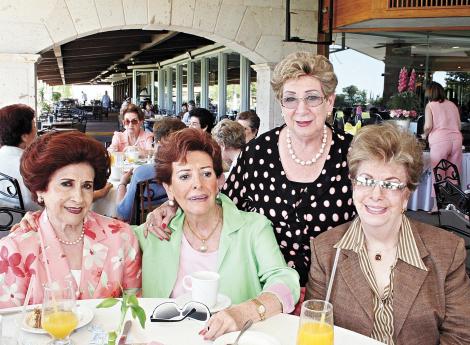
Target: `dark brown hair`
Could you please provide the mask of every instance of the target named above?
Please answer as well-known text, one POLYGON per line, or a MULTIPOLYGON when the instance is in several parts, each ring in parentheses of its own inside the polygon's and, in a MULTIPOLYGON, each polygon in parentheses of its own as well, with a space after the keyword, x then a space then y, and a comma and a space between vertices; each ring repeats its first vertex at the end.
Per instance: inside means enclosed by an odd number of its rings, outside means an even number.
POLYGON ((163 118, 163 119, 156 121, 153 127, 153 131, 155 143, 156 143, 171 133, 182 129, 187 128, 186 126, 180 119, 168 117, 163 118))
POLYGON ((197 117, 198 118, 200 123, 201 129, 205 129, 210 134, 214 125, 214 118, 212 114, 208 109, 202 108, 193 108, 189 113, 189 118, 193 117, 197 117))
POLYGON ((139 121, 143 121, 144 119, 144 114, 141 108, 136 105, 131 103, 124 109, 122 116, 123 120, 126 113, 133 113, 137 114, 139 121))
POLYGON ((161 145, 158 150, 156 157, 156 161, 158 168, 158 173, 156 178, 158 183, 165 183, 171 186, 171 179, 173 171, 172 163, 181 161, 185 163, 188 152, 201 151, 206 153, 213 159, 213 167, 217 177, 221 175, 223 171, 222 164, 221 150, 219 146, 211 136, 207 133, 198 129, 192 128, 187 128, 173 133, 162 139, 161 145))
POLYGON ((37 202, 36 191, 46 191, 52 175, 58 170, 66 166, 73 164, 86 163, 90 164, 96 174, 93 183, 94 191, 104 187, 109 176, 110 172, 110 158, 107 151, 100 142, 78 131, 72 132, 52 132, 39 137, 25 150, 22 156, 20 167, 20 172, 26 186, 31 192, 33 200, 37 202))
POLYGON ((33 127, 32 122, 34 118, 35 114, 34 110, 30 107, 24 104, 14 104, 12 105, 6 106, 0 109, 0 141, 1 145, 14 146, 19 146, 22 141, 21 135, 31 133, 33 127))
POLYGON ((427 87, 425 92, 425 96, 429 98, 429 101, 437 101, 441 103, 446 99, 445 94, 444 87, 443 89, 442 85, 436 82, 431 82, 431 84, 427 87))
POLYGON ((250 111, 245 111, 238 114, 236 118, 236 120, 245 120, 249 121, 250 125, 250 127, 253 131, 253 133, 256 129, 256 133, 259 129, 260 125, 260 119, 256 113, 255 111, 249 110, 250 111))

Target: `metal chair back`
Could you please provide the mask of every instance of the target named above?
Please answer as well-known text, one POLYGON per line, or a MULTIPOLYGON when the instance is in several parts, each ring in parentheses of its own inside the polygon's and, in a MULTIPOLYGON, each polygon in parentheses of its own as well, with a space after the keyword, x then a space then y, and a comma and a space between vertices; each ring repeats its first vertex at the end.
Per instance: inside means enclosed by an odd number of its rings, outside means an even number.
POLYGON ((7 235, 13 225, 19 222, 22 218, 26 212, 25 210, 17 209, 18 208, 4 207, 0 207, 0 232, 4 232, 2 233, 4 234, 0 233, 0 237, 3 237, 7 235))
POLYGON ((5 199, 9 202, 16 207, 17 204, 19 209, 24 210, 24 203, 20 187, 17 179, 15 178, 0 172, 0 198, 5 199))
POLYGON ((441 161, 433 168, 433 172, 435 180, 435 184, 441 181, 448 180, 457 186, 460 186, 461 181, 459 172, 457 166, 449 161, 445 159, 441 159, 441 161))

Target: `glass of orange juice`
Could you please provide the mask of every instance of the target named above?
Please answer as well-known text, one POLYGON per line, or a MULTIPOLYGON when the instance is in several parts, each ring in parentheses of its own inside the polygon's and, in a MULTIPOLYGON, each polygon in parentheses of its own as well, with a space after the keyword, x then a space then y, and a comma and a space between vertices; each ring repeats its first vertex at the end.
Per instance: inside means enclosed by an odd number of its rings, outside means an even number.
POLYGON ((297 339, 297 345, 334 345, 333 307, 331 303, 321 300, 308 300, 303 302, 301 309, 300 321, 297 339))
POLYGON ((41 320, 42 324, 42 328, 52 336, 53 340, 47 344, 54 345, 68 345, 72 344, 69 336, 78 324, 78 317, 76 311, 76 302, 74 290, 70 282, 66 282, 65 286, 60 286, 57 283, 47 284, 44 289, 44 298, 42 308, 42 316, 41 320))

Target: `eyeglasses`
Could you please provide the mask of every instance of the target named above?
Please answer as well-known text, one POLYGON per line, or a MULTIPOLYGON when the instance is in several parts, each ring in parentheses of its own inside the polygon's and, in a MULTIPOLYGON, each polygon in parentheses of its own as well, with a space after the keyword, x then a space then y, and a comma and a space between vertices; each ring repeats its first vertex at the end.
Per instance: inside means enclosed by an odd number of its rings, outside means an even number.
POLYGON ((155 308, 150 318, 151 322, 178 322, 183 320, 187 318, 203 322, 209 321, 211 314, 209 308, 205 304, 198 302, 191 301, 187 303, 180 309, 177 304, 173 302, 166 302, 159 305, 155 308))
POLYGON ((134 119, 130 120, 129 119, 125 119, 124 121, 125 125, 128 125, 132 123, 134 125, 138 125, 139 121, 138 119, 134 119))
POLYGON ((368 187, 373 188, 378 185, 382 190, 393 191, 402 190, 407 187, 405 183, 388 181, 378 180, 373 179, 362 176, 358 176, 358 177, 352 179, 352 182, 358 186, 364 187, 368 187))
POLYGON ((298 97, 287 96, 282 98, 281 101, 282 106, 289 109, 296 109, 301 101, 305 102, 306 103, 308 107, 316 107, 323 103, 325 98, 317 95, 308 95, 308 96, 301 98, 302 97, 296 98, 298 97))

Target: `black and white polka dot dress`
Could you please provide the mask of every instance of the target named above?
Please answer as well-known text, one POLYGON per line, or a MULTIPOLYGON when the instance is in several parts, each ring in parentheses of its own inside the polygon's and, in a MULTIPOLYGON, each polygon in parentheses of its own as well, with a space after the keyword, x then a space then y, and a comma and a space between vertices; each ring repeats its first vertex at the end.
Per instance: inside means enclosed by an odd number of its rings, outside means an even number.
POLYGON ((346 158, 351 138, 343 133, 338 133, 333 130, 332 143, 323 169, 319 177, 312 183, 295 182, 288 180, 281 163, 278 146, 280 130, 284 127, 278 127, 262 135, 249 143, 239 157, 222 191, 231 198, 241 210, 257 212, 266 216, 272 221, 278 243, 288 265, 296 269, 299 273, 301 286, 304 286, 307 280, 310 261, 310 238, 315 236, 326 230, 351 220, 355 215, 355 209, 352 202, 352 193, 346 158))

